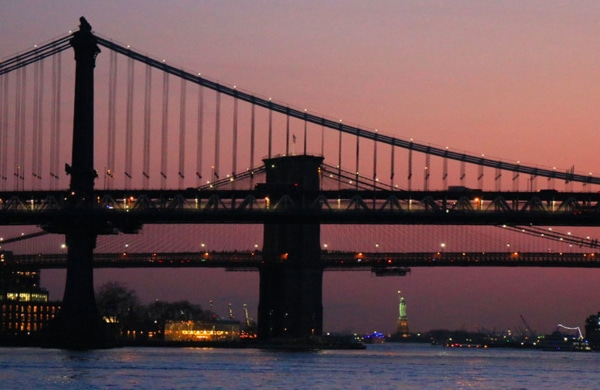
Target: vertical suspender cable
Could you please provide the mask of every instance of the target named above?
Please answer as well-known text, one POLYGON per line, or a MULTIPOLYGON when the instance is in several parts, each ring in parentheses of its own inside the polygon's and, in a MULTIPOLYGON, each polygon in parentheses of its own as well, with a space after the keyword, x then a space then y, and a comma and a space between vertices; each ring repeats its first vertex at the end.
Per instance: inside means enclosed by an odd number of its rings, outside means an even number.
MULTIPOLYGON (((250 149, 250 161, 249 168, 252 169, 254 168, 254 163, 255 141, 255 123, 256 125, 255 110, 256 106, 252 103, 251 114, 251 126, 250 149)), ((253 188, 253 182, 254 176, 252 172, 251 173, 251 188, 253 188)))
POLYGON ((272 140, 273 120, 273 112, 271 106, 271 99, 269 99, 269 113, 268 134, 268 158, 270 159, 272 156, 272 140))
POLYGON ((133 58, 129 57, 127 63, 127 72, 128 76, 127 81, 126 126, 125 155, 125 189, 131 189, 132 172, 133 136, 133 105, 134 83, 134 62, 133 58))
POLYGON ((217 91, 216 100, 216 104, 215 127, 215 149, 214 158, 215 160, 213 172, 214 177, 213 178, 213 182, 215 179, 219 179, 219 172, 218 174, 220 159, 220 119, 221 99, 221 95, 219 91, 217 91))
POLYGON ((197 119, 197 138, 196 161, 196 168, 197 186, 200 186, 202 177, 202 157, 203 135, 203 119, 204 115, 203 100, 203 88, 200 84, 198 87, 198 96, 197 119))
POLYGON ((162 122, 161 153, 161 189, 166 189, 166 181, 167 177, 166 173, 167 167, 167 143, 168 121, 169 85, 169 75, 166 71, 163 74, 163 99, 162 122))
POLYGON ((22 67, 17 72, 17 81, 16 100, 15 117, 16 121, 15 130, 15 190, 25 189, 21 185, 24 175, 25 133, 25 118, 26 74, 26 67, 22 67))
POLYGON ((39 111, 40 75, 39 76, 40 68, 40 62, 36 61, 33 65, 33 82, 32 91, 33 95, 32 120, 32 136, 29 144, 32 149, 31 169, 32 189, 37 189, 35 177, 36 177, 37 157, 39 153, 38 145, 37 141, 39 132, 39 124, 40 120, 39 115, 39 111))
POLYGON ((307 153, 307 125, 306 114, 307 110, 305 108, 305 112, 304 129, 304 137, 303 154, 306 155, 307 153))
POLYGON ((145 72, 145 86, 144 109, 144 136, 143 167, 142 175, 143 177, 143 189, 149 189, 150 167, 150 155, 151 133, 151 85, 152 81, 151 66, 147 65, 145 72))
MULTIPOLYGON (((498 193, 501 189, 501 180, 502 172, 500 168, 498 167, 496 168, 495 183, 495 188, 498 193)), ((549 178, 548 178, 549 180, 551 179, 549 178)))
POLYGON ((342 123, 340 119, 339 124, 339 133, 338 154, 338 190, 341 189, 341 174, 342 154, 342 130, 341 132, 342 123))
POLYGON ((233 147, 232 154, 232 175, 235 180, 235 175, 237 171, 237 151, 238 129, 238 100, 234 95, 234 104, 233 127, 233 138, 232 143, 233 141, 232 149, 233 147))
POLYGON ((374 143, 373 162, 373 189, 375 190, 377 179, 377 146, 378 142, 377 137, 377 130, 375 130, 374 143))
MULTIPOLYGON (((376 199, 375 192, 377 188, 377 184, 378 180, 377 175, 377 144, 378 142, 377 137, 377 133, 376 133, 374 137, 374 141, 373 162, 373 188, 372 186, 373 192, 373 210, 377 209, 376 208, 376 199)), ((376 128, 375 132, 378 132, 376 128)))
POLYGON ((0 114, 1 118, 0 121, 0 189, 4 190, 6 189, 7 173, 8 135, 8 89, 9 79, 8 74, 0 75, 0 93, 2 94, 1 102, 6 102, 0 106, 0 114))
POLYGON ((286 150, 285 155, 288 156, 289 156, 289 148, 290 124, 290 120, 289 109, 286 109, 286 150))
POLYGON ((37 141, 40 129, 39 127, 40 121, 39 112, 40 78, 40 61, 36 61, 33 65, 33 82, 32 91, 33 95, 32 122, 32 137, 30 141, 30 147, 32 148, 31 169, 32 188, 33 190, 37 189, 35 177, 36 177, 37 157, 39 153, 38 145, 37 141))
POLYGON ((36 176, 35 178, 38 183, 41 183, 42 175, 42 165, 43 139, 43 128, 44 120, 43 122, 44 92, 44 62, 40 61, 39 77, 40 83, 40 89, 38 99, 39 100, 38 107, 38 118, 39 123, 38 127, 37 148, 39 152, 39 155, 36 161, 36 176))
POLYGON ((41 179, 41 164, 40 164, 42 149, 42 120, 43 76, 43 61, 37 61, 34 65, 33 105, 33 120, 32 151, 32 189, 38 189, 39 179, 41 179))
POLYGON ((429 186, 430 166, 430 159, 431 155, 428 153, 426 153, 426 159, 424 171, 424 190, 427 191, 429 190, 429 186))
POLYGON ((179 189, 183 188, 184 183, 185 171, 185 140, 186 106, 186 83, 185 79, 181 78, 180 91, 180 115, 179 122, 180 126, 179 137, 179 168, 178 172, 179 180, 179 189))
POLYGON ((462 159, 460 166, 460 181, 462 186, 466 185, 465 184, 466 172, 466 162, 463 160, 462 159))
POLYGON ((448 186, 447 184, 448 172, 448 160, 445 156, 443 159, 443 172, 442 176, 443 184, 443 189, 446 190, 447 190, 448 186))
POLYGON ((408 178, 407 176, 408 182, 408 190, 411 191, 412 189, 412 155, 413 153, 412 144, 411 142, 411 147, 409 148, 408 157, 408 178))
POLYGON ((58 53, 53 56, 52 67, 52 82, 51 115, 51 129, 50 168, 50 176, 52 179, 51 189, 55 189, 58 188, 59 175, 60 137, 60 110, 61 88, 61 53, 58 53))
POLYGON ((256 107, 253 103, 252 105, 251 114, 251 129, 250 150, 250 162, 249 166, 251 169, 254 168, 254 164, 255 142, 256 120, 256 107))
POLYGON ((56 182, 58 188, 59 180, 60 159, 61 131, 61 122, 62 104, 61 106, 62 98, 62 53, 58 53, 55 57, 57 57, 57 75, 56 86, 57 84, 55 99, 56 101, 55 110, 56 108, 55 123, 56 130, 55 135, 55 152, 56 150, 55 158, 53 162, 54 167, 53 169, 56 175, 56 182))
POLYGON ((19 178, 19 159, 20 143, 19 131, 20 127, 21 93, 21 74, 24 68, 19 68, 16 72, 15 97, 15 111, 14 140, 15 146, 13 156, 13 165, 14 173, 13 171, 14 183, 14 190, 19 191, 18 183, 19 184, 18 176, 19 178))
POLYGON ((359 160, 360 160, 359 156, 359 152, 360 138, 358 133, 357 132, 356 139, 356 155, 355 174, 355 183, 356 189, 358 189, 359 175, 359 160))
POLYGON ((321 133, 321 156, 324 156, 324 143, 325 145, 324 136, 324 130, 325 126, 323 125, 322 124, 321 133))
POLYGON ((116 107, 117 73, 117 53, 113 51, 110 51, 109 74, 108 108, 108 126, 107 149, 107 166, 105 167, 104 178, 104 184, 105 188, 112 189, 115 167, 116 130, 116 107))
POLYGON ((392 143, 391 150, 391 156, 390 183, 391 187, 394 188, 394 181, 393 181, 395 173, 394 171, 395 167, 395 148, 393 144, 392 143))
POLYGON ((26 125, 25 121, 26 117, 26 112, 27 105, 26 94, 27 74, 25 66, 22 73, 22 92, 21 96, 20 125, 19 135, 20 139, 19 143, 20 147, 19 156, 20 154, 20 161, 19 166, 21 167, 19 177, 21 190, 24 190, 25 170, 25 154, 26 132, 26 125))
POLYGON ((484 161, 483 155, 481 159, 482 164, 479 165, 478 174, 478 182, 479 186, 478 187, 479 189, 483 189, 483 185, 484 169, 483 161, 484 161))

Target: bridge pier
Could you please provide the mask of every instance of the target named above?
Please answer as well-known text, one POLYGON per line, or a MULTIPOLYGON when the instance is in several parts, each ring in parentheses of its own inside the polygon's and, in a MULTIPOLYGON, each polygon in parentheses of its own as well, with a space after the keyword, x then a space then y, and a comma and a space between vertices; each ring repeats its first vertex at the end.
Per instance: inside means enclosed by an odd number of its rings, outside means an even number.
POLYGON ((67 271, 64 295, 60 310, 56 317, 45 332, 43 343, 45 347, 73 349, 107 348, 115 343, 109 336, 106 324, 102 319, 96 305, 93 281, 93 252, 96 240, 96 234, 80 225, 81 229, 77 231, 74 230, 66 234, 66 243, 68 248, 67 259, 67 271))
MULTIPOLYGON (((258 335, 260 340, 305 338, 322 335, 323 308, 322 303, 322 283, 323 269, 320 259, 320 223, 298 223, 291 220, 277 223, 268 223, 264 224, 263 249, 264 262, 259 269, 260 281, 258 316, 258 335)), ((307 208, 311 205, 305 203, 304 195, 319 190, 319 168, 324 158, 320 157, 302 155, 264 159, 267 177, 264 192, 269 199, 270 207, 283 211, 287 208, 307 208)))
POLYGON ((67 247, 67 273, 65 289, 61 308, 52 324, 46 329, 43 342, 44 346, 72 349, 104 348, 113 345, 107 337, 107 328, 98 311, 95 300, 93 280, 93 254, 97 236, 102 230, 102 224, 94 221, 89 212, 94 205, 94 181, 97 175, 93 167, 94 155, 94 76, 95 58, 100 51, 88 22, 82 17, 79 31, 75 32, 70 42, 75 52, 76 67, 73 130, 72 165, 66 165, 66 171, 71 177, 69 197, 66 201, 64 218, 61 222, 45 228, 51 231, 65 234, 67 247))

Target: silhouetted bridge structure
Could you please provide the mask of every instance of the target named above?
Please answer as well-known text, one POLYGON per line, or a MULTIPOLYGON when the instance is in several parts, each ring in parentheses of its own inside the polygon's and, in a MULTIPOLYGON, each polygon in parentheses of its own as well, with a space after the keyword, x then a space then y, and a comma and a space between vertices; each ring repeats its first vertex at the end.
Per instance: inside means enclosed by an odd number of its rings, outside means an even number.
MULTIPOLYGON (((67 279, 61 312, 49 341, 55 345, 75 348, 103 346, 102 324, 94 302, 93 267, 138 267, 193 266, 260 270, 259 333, 262 337, 305 337, 322 333, 322 270, 369 269, 379 275, 407 273, 410 266, 522 266, 597 267, 596 253, 455 252, 371 253, 324 252, 319 245, 321 224, 454 225, 502 226, 534 236, 538 226, 600 226, 600 194, 593 189, 600 183, 600 177, 573 171, 531 166, 473 155, 402 139, 326 117, 252 94, 157 60, 92 33, 91 26, 82 17, 79 31, 0 62, 0 217, 0 225, 35 225, 66 237, 67 255, 25 255, 4 253, 4 264, 43 268, 67 267, 67 279), (158 253, 93 253, 99 235, 136 233, 146 224, 218 224, 263 224, 263 244, 260 252, 158 253), (61 103, 65 98, 61 53, 72 46, 75 52, 73 111, 65 113, 61 103), (95 88, 105 92, 107 121, 105 131, 95 132, 94 102, 95 88), (107 82, 95 84, 94 71, 101 46, 109 50, 107 82), (73 148, 63 176, 59 163, 69 159, 60 146, 71 140, 73 148), (61 131, 63 121, 72 114, 72 139, 61 131), (180 81, 174 115, 172 78, 180 81), (135 63, 144 67, 143 78, 135 78, 135 63), (95 157, 95 143, 104 145, 102 158, 95 157), (159 72, 163 82, 157 93, 155 71, 159 72), (556 181, 565 181, 565 191, 556 190, 556 181), (117 82, 119 70, 127 72, 123 83, 117 82), (46 82, 47 62, 51 61, 50 83, 46 82), (527 177, 526 191, 519 188, 521 177, 527 177), (442 174, 436 179, 431 179, 436 166, 442 174), (118 54, 125 58, 125 66, 119 67, 118 54), (513 190, 501 190, 508 180, 513 190), (474 180, 468 185, 467 178, 475 170, 474 180), (573 190, 573 184, 582 185, 581 191, 573 190), (205 91, 215 92, 213 98, 205 96, 205 91), (417 181, 423 182, 421 189, 414 189, 417 181), (141 90, 141 102, 134 97, 141 90), (325 163, 324 155, 334 157, 325 163), (118 84, 126 89, 117 93, 118 84)), ((550 239, 593 249, 598 243, 551 232, 550 239)))
MULTIPOLYGON (((379 276, 403 275, 409 272, 411 267, 559 267, 600 268, 600 253, 592 252, 581 253, 527 252, 428 252, 398 253, 323 251, 320 257, 323 270, 338 271, 368 270, 379 276)), ((258 271, 265 262, 260 251, 242 251, 226 252, 212 251, 207 252, 157 253, 94 253, 93 268, 224 268, 230 271, 258 271)), ((19 255, 8 252, 0 253, 0 264, 20 270, 35 269, 66 269, 67 254, 37 254, 19 255)), ((284 265, 288 255, 283 254, 278 261, 284 265)))
MULTIPOLYGON (((242 224, 284 221, 292 218, 297 222, 318 222, 322 224, 390 224, 515 225, 529 224, 547 226, 598 226, 600 222, 600 194, 584 192, 573 193, 559 192, 432 191, 340 190, 324 190, 306 191, 261 187, 261 189, 241 190, 200 189, 170 190, 95 190, 95 200, 86 211, 88 218, 114 222, 114 226, 126 231, 134 231, 143 224, 188 223, 237 223, 242 224)), ((67 191, 22 191, 0 193, 0 216, 4 225, 51 225, 64 219, 70 195, 67 191)))

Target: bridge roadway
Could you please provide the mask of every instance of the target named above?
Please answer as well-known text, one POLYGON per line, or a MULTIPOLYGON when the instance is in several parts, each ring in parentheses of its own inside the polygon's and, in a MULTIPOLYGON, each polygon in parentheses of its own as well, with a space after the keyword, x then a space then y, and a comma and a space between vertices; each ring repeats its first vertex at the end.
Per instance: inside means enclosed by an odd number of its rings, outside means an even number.
MULTIPOLYGON (((394 275, 403 275, 410 271, 410 267, 547 267, 600 268, 600 253, 593 252, 581 253, 540 252, 536 253, 514 252, 422 252, 400 253, 321 251, 321 262, 324 270, 337 271, 362 271, 369 270, 379 276, 394 275)), ((96 253, 93 260, 94 268, 184 268, 189 267, 212 268, 224 268, 230 271, 257 271, 263 263, 262 253, 258 251, 211 252, 156 253, 96 253)), ((66 267, 67 254, 15 254, 7 251, 0 253, 0 264, 7 269, 25 270, 32 269, 61 269, 66 267)), ((288 254, 284 253, 280 258, 281 263, 288 261, 288 254)))
POLYGON ((51 231, 52 225, 61 225, 73 218, 81 218, 125 232, 135 232, 142 224, 263 223, 295 221, 301 223, 341 224, 345 223, 364 224, 502 225, 500 224, 551 226, 600 226, 600 194, 589 192, 560 192, 552 190, 533 192, 486 192, 478 190, 450 191, 377 191, 347 189, 300 193, 288 188, 263 190, 258 186, 253 190, 97 190, 95 206, 88 210, 78 209, 74 213, 66 206, 72 199, 67 191, 36 191, 0 192, 0 225, 40 225, 51 231), (275 205, 269 199, 280 199, 275 205))

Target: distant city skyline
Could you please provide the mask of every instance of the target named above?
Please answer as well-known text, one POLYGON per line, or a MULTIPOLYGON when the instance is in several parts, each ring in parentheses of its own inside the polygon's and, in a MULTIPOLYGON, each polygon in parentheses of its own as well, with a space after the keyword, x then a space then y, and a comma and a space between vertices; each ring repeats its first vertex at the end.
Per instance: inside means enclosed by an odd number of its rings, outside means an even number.
MULTIPOLYGON (((0 5, 0 58, 4 58, 77 28, 79 16, 85 15, 96 32, 186 68, 202 70, 208 77, 297 106, 309 106, 311 110, 403 138, 512 161, 598 174, 597 126, 600 116, 595 104, 600 97, 596 38, 599 32, 600 3, 585 0, 569 6, 560 1, 534 2, 515 1, 474 3, 466 1, 357 2, 309 1, 300 6, 276 1, 260 1, 251 3, 176 1, 162 4, 135 1, 100 4, 81 4, 71 1, 13 3, 0 5)), ((411 331, 441 328, 506 328, 520 326, 522 314, 536 331, 551 332, 558 323, 583 326, 586 317, 600 311, 600 297, 595 292, 600 271, 591 269, 475 268, 419 268, 406 277, 376 278, 367 272, 326 272, 324 276, 324 329, 331 331, 394 331, 397 318, 397 290, 404 291, 411 331)), ((108 280, 120 280, 138 292, 143 301, 184 299, 207 306, 211 298, 223 308, 216 311, 225 316, 228 302, 235 302, 241 316, 243 302, 255 313, 258 300, 258 274, 198 269, 182 270, 96 270, 96 285, 108 280)), ((387 247, 410 245, 394 232, 369 228, 353 227, 342 227, 339 247, 358 241, 360 246, 372 246, 377 238, 387 247)), ((63 271, 42 271, 42 283, 56 300, 62 297, 63 271)), ((427 236, 425 247, 439 246, 452 231, 440 229, 440 237, 427 236)), ((242 231, 243 240, 262 241, 261 235, 242 231)), ((579 229, 584 235, 599 236, 598 229, 579 229)), ((492 240, 496 232, 481 232, 481 240, 492 240)), ((327 231, 321 241, 335 247, 329 236, 327 231)))

